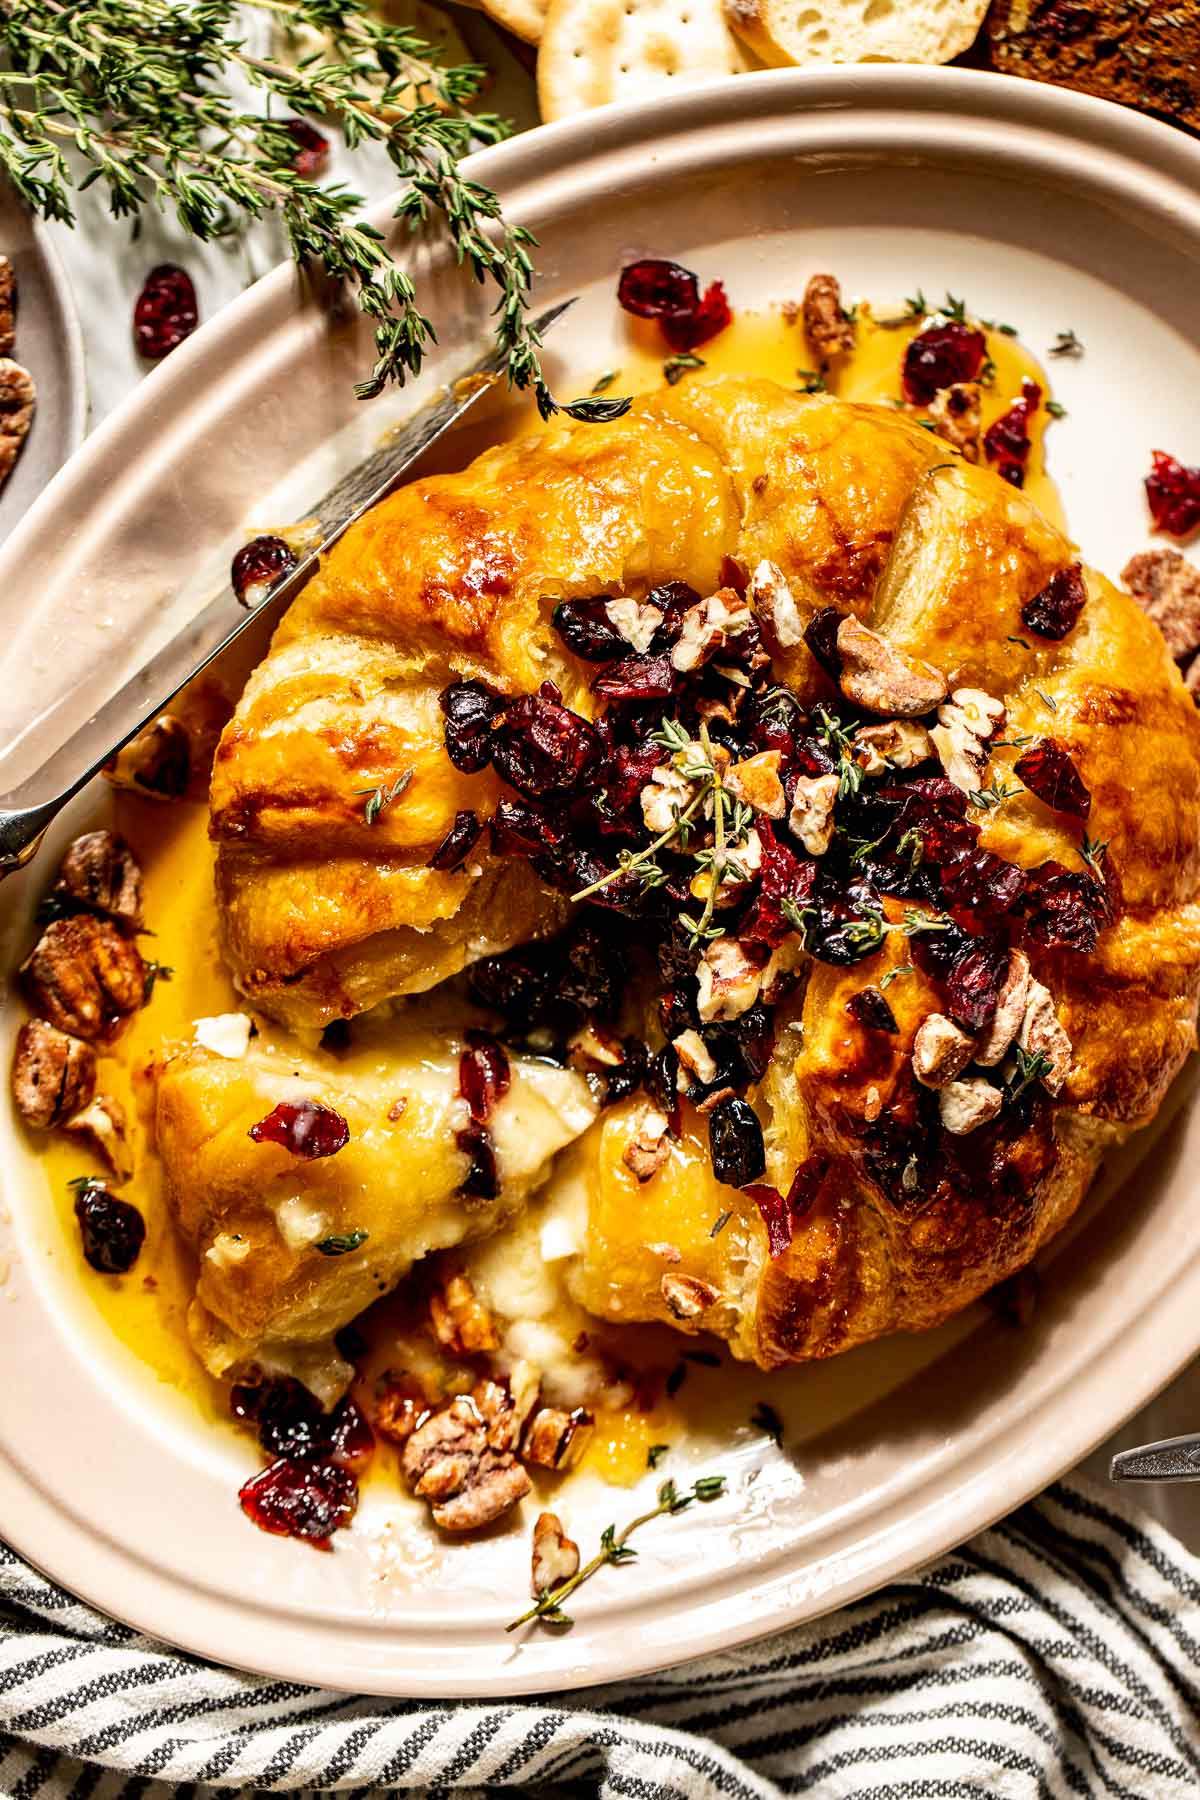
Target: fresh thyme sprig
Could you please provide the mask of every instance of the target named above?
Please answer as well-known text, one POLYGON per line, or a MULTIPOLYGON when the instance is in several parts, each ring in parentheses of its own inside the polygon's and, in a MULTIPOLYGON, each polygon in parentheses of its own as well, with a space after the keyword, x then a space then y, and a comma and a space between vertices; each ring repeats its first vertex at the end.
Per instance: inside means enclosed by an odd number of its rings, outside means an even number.
POLYGON ((409 769, 401 773, 390 786, 380 785, 374 788, 366 788, 354 790, 355 794, 368 796, 363 811, 364 822, 369 826, 374 824, 380 813, 403 793, 412 779, 413 771, 409 769))
POLYGON ((681 1514, 695 1501, 709 1503, 723 1496, 726 1486, 725 1476, 717 1475, 698 1478, 689 1492, 680 1494, 673 1480, 667 1480, 658 1488, 655 1507, 636 1517, 619 1532, 610 1524, 601 1535, 601 1549, 569 1579, 539 1595, 534 1604, 506 1627, 507 1633, 534 1619, 544 1624, 566 1629, 574 1622, 562 1609, 561 1602, 606 1564, 619 1564, 633 1559, 638 1552, 628 1546, 628 1539, 637 1530, 660 1516, 681 1514))
POLYGON ((341 184, 322 186, 296 172, 288 113, 334 117, 350 150, 372 141, 384 149, 404 189, 394 215, 408 234, 421 234, 436 220, 447 234, 456 260, 496 294, 493 325, 514 387, 533 390, 543 417, 557 410, 539 365, 540 340, 528 317, 534 239, 526 227, 508 224, 494 192, 460 174, 458 160, 473 145, 497 143, 511 128, 495 114, 466 112, 488 73, 480 66, 441 67, 435 50, 409 28, 381 22, 365 0, 248 0, 255 12, 322 33, 326 44, 293 67, 252 53, 241 33, 243 15, 234 0, 7 0, 0 8, 0 43, 9 66, 0 72, 0 168, 35 212, 72 225, 75 194, 99 181, 115 218, 138 217, 149 207, 174 211, 185 230, 204 241, 228 234, 232 223, 277 214, 295 260, 305 266, 319 259, 331 277, 353 289, 359 308, 375 325, 376 365, 355 391, 366 398, 417 373, 435 331, 419 305, 411 275, 393 259, 382 233, 359 217, 365 199, 341 184), (241 84, 262 95, 262 112, 238 105, 230 90, 241 84))
POLYGON ((1006 1099, 1011 1105, 1023 1094, 1026 1088, 1043 1079, 1052 1069, 1051 1060, 1042 1052, 1030 1052, 1018 1047, 1015 1052, 1014 1069, 1006 1090, 1006 1099))

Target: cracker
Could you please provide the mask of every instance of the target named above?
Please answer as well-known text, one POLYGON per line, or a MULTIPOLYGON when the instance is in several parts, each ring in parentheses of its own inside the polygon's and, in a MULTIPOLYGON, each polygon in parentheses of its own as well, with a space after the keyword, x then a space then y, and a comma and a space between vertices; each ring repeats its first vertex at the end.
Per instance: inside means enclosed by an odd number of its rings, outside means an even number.
POLYGON ((541 43, 549 0, 470 0, 495 22, 526 43, 536 46, 541 43))
POLYGON ((987 11, 988 0, 724 0, 727 23, 760 59, 771 66, 798 66, 878 60, 912 63, 943 63, 966 50, 975 39, 987 11))
POLYGON ((543 118, 549 122, 613 101, 647 98, 686 85, 745 71, 756 64, 725 23, 720 0, 550 0, 538 61, 538 94, 543 118))

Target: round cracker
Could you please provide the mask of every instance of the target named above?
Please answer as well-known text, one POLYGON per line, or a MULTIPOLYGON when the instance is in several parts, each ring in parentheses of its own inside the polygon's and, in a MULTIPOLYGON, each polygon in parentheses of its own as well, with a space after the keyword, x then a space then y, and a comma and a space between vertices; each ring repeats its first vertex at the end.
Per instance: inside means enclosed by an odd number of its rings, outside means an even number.
POLYGON ((549 0, 469 0, 473 4, 477 4, 484 13, 524 42, 536 46, 541 44, 549 0))
POLYGON ((649 97, 684 85, 743 72, 756 64, 726 23, 720 0, 550 0, 538 60, 538 94, 543 120, 557 120, 609 102, 649 97))

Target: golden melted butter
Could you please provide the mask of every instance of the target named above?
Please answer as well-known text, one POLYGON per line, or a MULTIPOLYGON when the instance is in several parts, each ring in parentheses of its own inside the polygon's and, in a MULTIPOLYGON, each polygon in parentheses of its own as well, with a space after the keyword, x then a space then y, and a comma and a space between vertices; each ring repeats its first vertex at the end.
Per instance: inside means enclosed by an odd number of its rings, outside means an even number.
MULTIPOLYGON (((100 1060, 100 1087, 121 1099, 135 1125, 137 1172, 122 1193, 143 1211, 147 1240, 135 1270, 123 1277, 97 1275, 82 1261, 68 1182, 80 1174, 104 1172, 84 1150, 61 1136, 50 1139, 42 1155, 58 1226, 77 1261, 86 1294, 114 1335, 160 1380, 179 1390, 209 1421, 228 1419, 224 1390, 206 1374, 187 1343, 186 1316, 194 1285, 193 1260, 171 1227, 149 1129, 153 1090, 149 1072, 166 1047, 191 1041, 195 1019, 238 1010, 240 1003, 218 951, 206 809, 192 802, 166 807, 122 793, 115 798, 115 826, 133 846, 145 874, 145 915, 154 935, 143 940, 143 952, 173 971, 156 982, 151 1001, 100 1060)), ((648 1327, 617 1328, 605 1325, 607 1348, 623 1347, 631 1365, 664 1355, 664 1337, 673 1339, 667 1358, 685 1370, 687 1381, 677 1401, 601 1410, 581 1466, 611 1482, 629 1486, 642 1477, 654 1445, 677 1447, 686 1434, 687 1416, 703 1417, 707 1434, 726 1439, 747 1416, 746 1381, 763 1379, 737 1367, 711 1369, 695 1362, 695 1341, 648 1327)), ((775 312, 744 315, 699 353, 708 372, 760 374, 790 388, 802 388, 808 354, 799 324, 775 312)), ((901 360, 918 323, 884 327, 862 308, 856 349, 828 372, 828 390, 843 398, 888 405, 898 397, 901 360)), ((666 352, 656 325, 632 320, 607 393, 642 393, 661 386, 666 352)), ((1007 408, 1028 376, 1049 392, 1043 371, 1015 340, 992 329, 986 336, 995 375, 983 398, 984 428, 1007 408)), ((511 400, 451 436, 438 452, 438 467, 458 467, 487 443, 537 426, 531 403, 511 400)), ((361 1385, 366 1397, 387 1368, 404 1366, 404 1344, 413 1327, 390 1298, 359 1321, 369 1344, 361 1385)), ((1063 525, 1059 499, 1045 467, 1046 410, 1040 408, 1033 421, 1025 492, 1056 524, 1063 525)), ((706 1157, 699 1142, 680 1147, 694 1169, 695 1205, 709 1215, 715 1199, 706 1157)), ((398 1450, 382 1440, 371 1470, 372 1482, 398 1483, 398 1450)), ((914 1358, 902 1347, 888 1357, 901 1372, 914 1358)), ((857 1368, 864 1373, 871 1350, 858 1352, 857 1368)), ((639 1241, 649 1233, 644 1217, 638 1222, 639 1241)))

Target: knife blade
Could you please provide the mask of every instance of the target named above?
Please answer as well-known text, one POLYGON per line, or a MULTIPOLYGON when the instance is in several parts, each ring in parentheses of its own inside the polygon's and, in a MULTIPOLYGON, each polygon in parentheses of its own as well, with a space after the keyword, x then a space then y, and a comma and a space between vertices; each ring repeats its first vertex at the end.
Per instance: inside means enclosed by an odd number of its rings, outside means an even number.
MULTIPOLYGON (((447 387, 439 400, 417 412, 378 449, 346 475, 305 516, 321 519, 322 536, 292 567, 277 578, 259 604, 245 612, 228 586, 101 706, 31 775, 0 798, 0 878, 26 865, 35 854, 46 829, 58 812, 100 771, 113 754, 145 728, 194 677, 241 639, 243 650, 257 640, 263 651, 283 612, 316 571, 320 559, 359 518, 386 496, 437 439, 465 416, 503 371, 507 354, 497 346, 447 387)), ((531 323, 540 338, 576 303, 574 297, 552 307, 531 323)))

